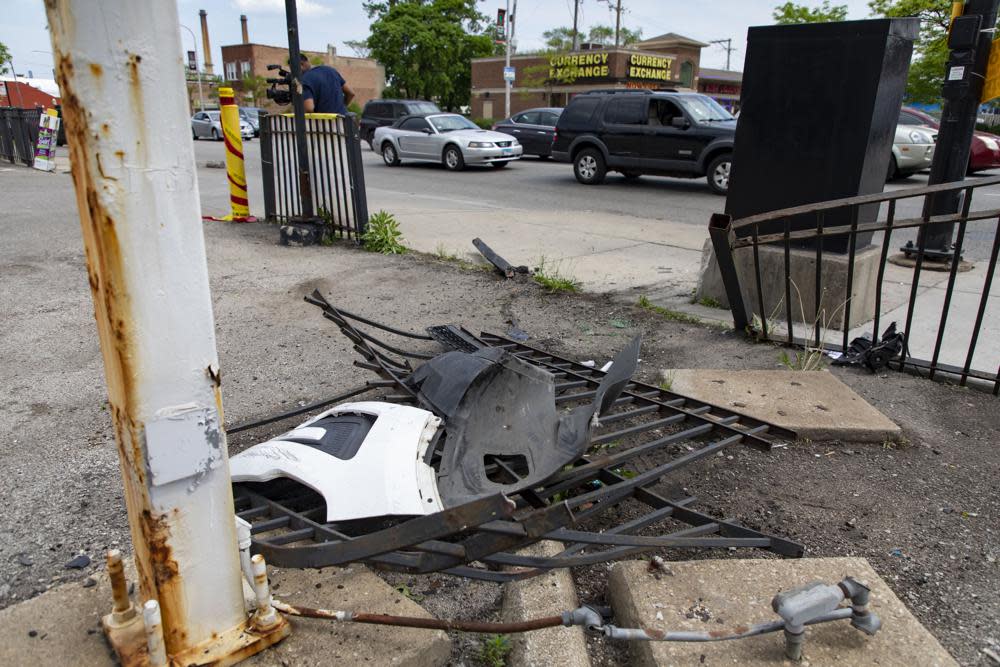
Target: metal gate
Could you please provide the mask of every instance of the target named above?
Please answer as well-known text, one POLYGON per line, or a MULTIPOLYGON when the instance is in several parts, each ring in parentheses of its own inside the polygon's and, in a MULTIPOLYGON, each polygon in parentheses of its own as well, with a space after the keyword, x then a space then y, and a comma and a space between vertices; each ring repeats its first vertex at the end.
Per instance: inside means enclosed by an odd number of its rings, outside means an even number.
POLYGON ((32 166, 34 158, 34 148, 37 141, 39 122, 41 113, 40 109, 24 109, 16 107, 0 107, 0 159, 8 161, 13 164, 21 163, 27 166, 32 166))
MULTIPOLYGON (((364 233, 368 219, 367 202, 357 125, 353 117, 349 115, 306 113, 306 133, 314 212, 326 223, 328 233, 339 238, 358 238, 364 233)), ((260 132, 265 218, 271 222, 284 223, 301 214, 297 167, 297 152, 292 114, 271 115, 262 112, 260 118, 260 132)))
POLYGON ((973 199, 978 189, 1000 184, 1000 176, 859 196, 784 209, 735 220, 717 213, 708 225, 736 329, 752 329, 759 339, 835 351, 846 350, 852 338, 868 334, 874 341, 889 323, 895 321, 903 333, 902 355, 890 365, 926 374, 932 379, 939 374, 955 377, 963 386, 972 378, 1000 394, 1000 349, 996 344, 1000 330, 1000 285, 994 282, 1000 247, 1000 208, 994 207, 993 192, 973 199), (870 237, 875 248, 880 248, 874 286, 874 317, 865 322, 851 322, 852 300, 857 298, 855 260, 860 238, 870 237), (824 284, 833 278, 846 284, 846 302, 837 327, 826 328, 819 318, 796 326, 795 321, 803 298, 820 307, 824 294, 824 284), (953 258, 930 272, 931 259, 924 246, 928 226, 949 223, 957 225, 953 258), (815 273, 806 284, 796 285, 792 279, 791 252, 802 252, 796 245, 811 240, 815 273), (845 276, 832 276, 824 267, 824 241, 849 239, 845 276), (783 253, 783 276, 764 275, 761 258, 764 247, 776 247, 783 253), (963 199, 958 213, 930 216, 935 198, 957 194, 963 199), (792 229, 792 219, 813 216, 815 229, 792 229), (860 210, 876 206, 879 212, 874 222, 859 222, 860 210), (904 243, 909 261, 891 261, 889 251, 897 252, 904 243), (823 223, 846 211, 848 223, 825 227, 823 223))

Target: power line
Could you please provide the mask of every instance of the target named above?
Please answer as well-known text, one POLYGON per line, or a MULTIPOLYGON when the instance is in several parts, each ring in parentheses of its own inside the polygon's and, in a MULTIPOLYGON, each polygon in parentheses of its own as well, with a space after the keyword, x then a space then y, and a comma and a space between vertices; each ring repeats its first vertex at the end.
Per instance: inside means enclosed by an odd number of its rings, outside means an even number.
POLYGON ((715 44, 721 46, 726 52, 726 65, 725 69, 728 71, 731 70, 731 55, 733 51, 738 50, 732 46, 732 38, 724 38, 726 39, 709 40, 709 44, 715 44))

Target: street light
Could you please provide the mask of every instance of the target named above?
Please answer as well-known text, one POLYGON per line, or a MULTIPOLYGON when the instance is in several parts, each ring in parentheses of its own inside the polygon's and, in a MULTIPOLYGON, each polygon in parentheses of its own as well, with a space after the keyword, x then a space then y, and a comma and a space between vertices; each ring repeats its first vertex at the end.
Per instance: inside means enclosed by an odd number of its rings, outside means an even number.
POLYGON ((188 32, 192 39, 193 48, 192 52, 194 52, 196 77, 199 95, 199 110, 204 111, 204 104, 201 80, 200 75, 200 70, 198 66, 197 47, 197 42, 194 34, 192 30, 181 23, 180 27, 188 32))

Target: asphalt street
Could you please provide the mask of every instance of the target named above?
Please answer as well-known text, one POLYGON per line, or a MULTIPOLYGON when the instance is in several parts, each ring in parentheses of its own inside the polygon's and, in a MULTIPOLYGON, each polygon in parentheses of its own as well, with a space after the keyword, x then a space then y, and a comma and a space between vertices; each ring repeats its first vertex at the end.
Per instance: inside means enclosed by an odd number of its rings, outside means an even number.
MULTIPOLYGON (((379 155, 363 146, 362 151, 370 207, 373 211, 382 196, 404 194, 431 206, 437 201, 450 207, 463 202, 473 207, 590 213, 603 213, 706 227, 711 214, 725 210, 725 199, 710 192, 704 178, 684 179, 644 176, 636 182, 627 182, 618 174, 610 174, 602 186, 583 186, 576 182, 571 165, 527 156, 501 170, 490 168, 470 168, 458 173, 447 172, 438 164, 405 161, 397 169, 386 166, 379 155)), ((263 201, 255 184, 260 182, 260 141, 255 139, 244 143, 252 213, 263 214, 263 201)), ((987 258, 996 222, 970 224, 966 250, 971 260, 981 260, 987 258)), ((220 170, 216 179, 204 171, 199 181, 206 209, 211 209, 211 201, 224 201, 227 188, 224 172, 220 170)), ((200 163, 225 159, 222 142, 195 141, 196 160, 200 163)), ((976 191, 973 210, 1000 208, 1000 184, 976 191)), ((891 191, 927 185, 928 173, 921 173, 889 183, 885 189, 891 191)), ((919 216, 921 203, 914 200, 901 203, 897 210, 899 216, 919 216)), ((1000 169, 972 175, 969 180, 1000 175, 1000 169)), ((912 233, 896 232, 900 244, 914 237, 912 233)), ((214 214, 225 214, 225 210, 207 211, 214 214)))

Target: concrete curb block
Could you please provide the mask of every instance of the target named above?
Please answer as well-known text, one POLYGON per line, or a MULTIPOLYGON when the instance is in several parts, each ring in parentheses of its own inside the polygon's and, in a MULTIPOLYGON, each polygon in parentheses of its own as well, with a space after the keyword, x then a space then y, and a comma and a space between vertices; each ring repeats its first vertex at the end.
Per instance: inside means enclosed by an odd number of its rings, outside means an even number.
MULTIPOLYGON (((506 622, 522 621, 574 609, 578 606, 577 596, 569 571, 565 569, 557 569, 530 579, 506 584, 503 592, 502 619, 506 622)), ((548 667, 552 665, 563 667, 587 667, 591 666, 585 635, 581 627, 556 627, 543 630, 513 635, 511 639, 512 650, 507 664, 513 667, 548 667)), ((564 550, 561 542, 543 541, 520 551, 520 555, 535 556, 553 556, 564 550)))

